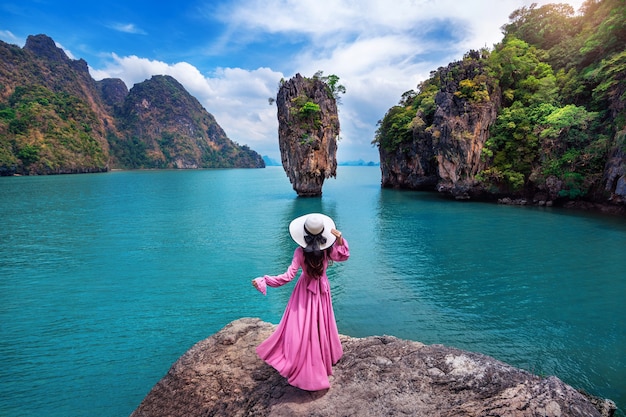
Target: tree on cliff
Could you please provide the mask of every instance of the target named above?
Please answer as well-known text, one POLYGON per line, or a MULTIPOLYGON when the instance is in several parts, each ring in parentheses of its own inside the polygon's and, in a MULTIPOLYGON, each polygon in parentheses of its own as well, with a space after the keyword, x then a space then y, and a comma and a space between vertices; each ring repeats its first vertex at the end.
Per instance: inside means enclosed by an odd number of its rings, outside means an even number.
POLYGON ((346 89, 344 85, 338 84, 340 78, 337 75, 333 74, 326 76, 323 75, 323 71, 319 70, 313 76, 314 80, 316 78, 321 80, 322 82, 326 83, 335 100, 337 104, 341 104, 341 98, 340 94, 346 94, 346 89))

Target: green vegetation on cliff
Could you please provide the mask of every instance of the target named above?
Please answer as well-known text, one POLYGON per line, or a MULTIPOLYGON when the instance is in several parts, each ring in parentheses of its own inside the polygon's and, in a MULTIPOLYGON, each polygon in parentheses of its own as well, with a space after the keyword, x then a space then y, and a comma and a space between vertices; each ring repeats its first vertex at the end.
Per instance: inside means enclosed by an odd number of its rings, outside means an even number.
POLYGON ((473 179, 494 194, 516 193, 520 195, 531 193, 552 177, 561 182, 560 197, 573 199, 583 196, 602 198, 606 164, 612 155, 626 153, 626 3, 622 0, 587 0, 577 15, 570 5, 558 4, 524 7, 511 14, 509 23, 502 27, 504 38, 493 50, 471 51, 459 62, 432 72, 431 77, 420 84, 417 90, 405 93, 398 105, 391 108, 380 122, 374 141, 383 152, 394 152, 428 135, 435 142, 440 131, 434 116, 438 105, 436 99, 446 83, 456 82, 454 96, 465 103, 467 109, 476 109, 490 101, 497 100, 497 115, 482 150, 483 167, 473 179), (473 73, 465 70, 472 65, 477 69, 473 73))
POLYGON ((114 165, 124 168, 220 168, 243 167, 263 167, 264 163, 261 156, 246 146, 241 146, 230 140, 211 114, 172 77, 159 75, 134 86, 126 97, 122 106, 115 114, 121 134, 108 136, 114 165))
POLYGON ((92 135, 92 128, 96 123, 96 115, 88 105, 76 97, 63 92, 55 93, 42 86, 27 86, 16 88, 7 103, 0 104, 0 128, 3 138, 0 142, 0 167, 21 166, 24 172, 52 173, 95 172, 105 170, 107 165, 107 155, 100 145, 92 135))
POLYGON ((96 93, 84 61, 71 61, 54 44, 50 38, 40 35, 29 38, 24 49, 0 41, 0 164, 0 174, 29 173, 47 174, 60 173, 95 172, 108 170, 108 148, 105 141, 103 123, 100 117, 104 109, 92 100, 96 93), (37 56, 43 52, 45 57, 37 56))
POLYGON ((97 82, 90 77, 86 61, 72 60, 46 35, 29 36, 24 48, 0 42, 0 175, 77 173, 106 171, 110 168, 196 168, 263 167, 264 163, 261 156, 246 146, 241 146, 230 140, 214 118, 173 77, 159 76, 136 85, 129 92, 121 80, 104 80, 97 82))

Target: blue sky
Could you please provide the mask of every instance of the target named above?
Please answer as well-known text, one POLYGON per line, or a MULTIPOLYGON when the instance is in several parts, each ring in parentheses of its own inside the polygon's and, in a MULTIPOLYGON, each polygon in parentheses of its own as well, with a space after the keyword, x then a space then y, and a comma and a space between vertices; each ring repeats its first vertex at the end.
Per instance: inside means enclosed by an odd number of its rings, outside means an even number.
MULTIPOLYGON (((110 77, 121 78, 129 88, 157 74, 172 75, 213 114, 230 139, 249 146, 261 154, 280 160, 277 133, 276 106, 268 104, 268 97, 275 97, 281 78, 288 79, 298 73, 308 77, 320 70, 327 75, 336 74, 347 91, 338 110, 341 128, 338 156, 340 162, 356 160, 378 161, 378 150, 371 145, 377 123, 389 108, 398 103, 403 92, 413 89, 434 70, 462 57, 467 50, 491 47, 502 39, 501 26, 506 23, 511 12, 534 2, 523 0, 279 0, 191 0, 186 1, 110 0, 104 2, 54 0, 0 0, 0 40, 23 46, 28 35, 47 34, 73 59, 85 59, 95 80, 110 77)), ((577 11, 583 0, 566 1, 577 11)), ((558 1, 534 0, 540 5, 558 1)))

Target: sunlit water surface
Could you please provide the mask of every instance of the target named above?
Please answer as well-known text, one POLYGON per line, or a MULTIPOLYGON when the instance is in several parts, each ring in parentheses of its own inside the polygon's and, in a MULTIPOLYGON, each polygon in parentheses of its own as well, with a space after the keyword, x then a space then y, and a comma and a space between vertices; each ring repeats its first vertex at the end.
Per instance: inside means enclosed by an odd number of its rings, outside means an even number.
POLYGON ((283 273, 295 248, 286 228, 291 218, 317 210, 332 216, 350 243, 352 255, 348 262, 334 265, 330 272, 334 306, 340 332, 355 337, 386 334, 430 344, 438 343, 483 353, 543 376, 556 375, 570 385, 616 401, 622 410, 626 405, 626 219, 557 210, 452 202, 432 194, 381 189, 379 167, 339 167, 338 178, 326 180, 323 198, 297 198, 280 166, 257 170, 148 171, 82 175, 0 178, 0 416, 122 416, 130 414, 176 359, 196 343, 239 317, 255 317, 278 323, 294 283, 261 296, 249 283, 258 275, 283 273))

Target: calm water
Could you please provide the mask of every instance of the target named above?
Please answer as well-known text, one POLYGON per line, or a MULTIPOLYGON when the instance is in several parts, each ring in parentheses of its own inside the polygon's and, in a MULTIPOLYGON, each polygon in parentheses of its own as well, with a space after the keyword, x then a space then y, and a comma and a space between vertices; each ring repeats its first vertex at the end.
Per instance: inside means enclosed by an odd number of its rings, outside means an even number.
POLYGON ((150 171, 64 176, 0 178, 0 416, 128 416, 181 354, 231 321, 246 316, 278 323, 294 283, 260 296, 249 283, 256 275, 284 273, 295 247, 286 231, 289 220, 306 212, 321 211, 333 217, 351 245, 352 257, 347 263, 335 264, 330 273, 336 315, 341 333, 359 337, 385 334, 481 352, 541 375, 556 375, 571 385, 615 400, 622 409, 626 406, 626 220, 555 210, 444 201, 431 194, 380 189, 379 168, 339 167, 338 178, 326 181, 322 199, 298 199, 280 166, 258 170, 150 171))

